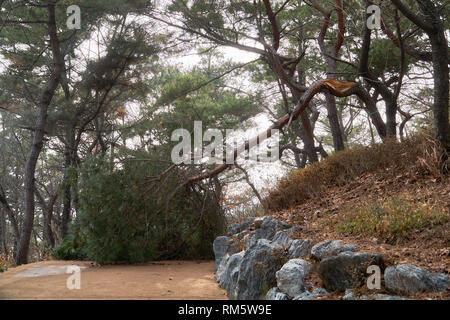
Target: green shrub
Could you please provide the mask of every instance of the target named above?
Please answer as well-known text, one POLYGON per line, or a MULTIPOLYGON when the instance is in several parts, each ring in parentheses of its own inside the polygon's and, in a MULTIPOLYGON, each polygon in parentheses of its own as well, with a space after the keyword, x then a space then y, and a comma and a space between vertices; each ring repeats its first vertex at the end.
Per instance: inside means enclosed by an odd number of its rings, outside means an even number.
POLYGON ((72 225, 69 233, 63 240, 63 241, 52 249, 52 254, 54 258, 61 260, 86 260, 88 257, 85 248, 87 243, 86 241, 86 237, 81 231, 79 225, 72 225))
POLYGON ((79 211, 76 224, 71 233, 55 250, 55 257, 70 259, 77 257, 85 258, 100 263, 134 263, 160 259, 185 258, 209 258, 213 255, 211 245, 216 236, 223 231, 223 219, 214 188, 209 185, 179 187, 186 175, 177 168, 160 177, 162 169, 150 161, 127 161, 120 164, 120 169, 111 170, 111 161, 102 157, 94 157, 85 163, 81 170, 79 189, 79 211))

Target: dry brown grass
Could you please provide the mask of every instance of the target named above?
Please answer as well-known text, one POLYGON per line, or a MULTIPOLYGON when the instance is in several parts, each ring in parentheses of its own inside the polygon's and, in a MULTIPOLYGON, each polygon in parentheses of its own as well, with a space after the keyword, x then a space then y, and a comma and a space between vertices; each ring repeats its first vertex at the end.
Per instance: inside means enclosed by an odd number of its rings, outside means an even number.
POLYGON ((380 173, 391 176, 402 172, 412 176, 416 179, 432 177, 436 179, 441 179, 445 178, 441 172, 444 165, 440 156, 442 152, 439 143, 431 137, 429 133, 424 131, 402 142, 390 140, 383 143, 366 146, 359 146, 339 152, 328 158, 303 169, 293 171, 288 176, 281 180, 277 187, 270 191, 268 196, 263 201, 265 206, 271 211, 277 211, 291 208, 304 203, 311 199, 318 198, 326 190, 333 187, 345 185, 364 174, 371 173, 380 173))
POLYGON ((12 256, 13 255, 0 254, 0 273, 5 271, 14 266, 14 260, 12 256))
POLYGON ((450 221, 450 213, 449 208, 436 201, 429 199, 425 201, 418 201, 414 199, 407 198, 397 198, 396 196, 368 201, 362 201, 358 206, 347 211, 342 214, 323 221, 324 223, 334 225, 338 232, 352 234, 356 236, 375 236, 387 243, 395 244, 407 238, 412 232, 421 231, 427 229, 432 229, 439 225, 443 225, 450 221))

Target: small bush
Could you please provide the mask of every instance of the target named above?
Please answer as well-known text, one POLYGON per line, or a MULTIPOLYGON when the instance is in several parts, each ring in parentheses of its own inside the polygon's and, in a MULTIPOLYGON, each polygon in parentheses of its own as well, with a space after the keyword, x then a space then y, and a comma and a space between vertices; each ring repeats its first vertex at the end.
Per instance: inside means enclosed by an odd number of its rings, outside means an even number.
POLYGON ((10 267, 14 266, 14 261, 11 255, 7 254, 0 254, 0 273, 3 272, 7 271, 10 267))
POLYGON ((52 256, 57 259, 62 260, 86 260, 88 257, 86 250, 87 241, 86 240, 86 235, 82 233, 78 224, 71 226, 69 234, 64 238, 62 242, 52 249, 52 256))
POLYGON ((410 232, 419 231, 447 223, 450 219, 450 214, 449 209, 430 202, 417 202, 406 199, 389 198, 391 199, 373 201, 365 204, 347 213, 335 218, 328 222, 329 223, 336 226, 337 231, 355 235, 374 236, 378 236, 390 243, 396 243, 407 238, 410 232))

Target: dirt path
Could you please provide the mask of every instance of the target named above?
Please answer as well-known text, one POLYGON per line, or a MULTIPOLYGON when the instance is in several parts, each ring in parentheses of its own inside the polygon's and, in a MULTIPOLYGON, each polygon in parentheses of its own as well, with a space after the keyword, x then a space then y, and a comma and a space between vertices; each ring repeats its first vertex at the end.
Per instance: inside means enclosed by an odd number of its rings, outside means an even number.
POLYGON ((227 299, 225 291, 220 289, 214 278, 215 266, 214 262, 174 261, 156 262, 127 266, 122 265, 116 266, 106 266, 96 267, 87 262, 73 261, 46 261, 17 267, 0 274, 0 299, 161 299, 165 300, 188 299, 205 299, 218 300, 227 299), (81 289, 67 290, 66 281, 71 275, 65 273, 64 266, 75 265, 86 268, 81 268, 81 289))

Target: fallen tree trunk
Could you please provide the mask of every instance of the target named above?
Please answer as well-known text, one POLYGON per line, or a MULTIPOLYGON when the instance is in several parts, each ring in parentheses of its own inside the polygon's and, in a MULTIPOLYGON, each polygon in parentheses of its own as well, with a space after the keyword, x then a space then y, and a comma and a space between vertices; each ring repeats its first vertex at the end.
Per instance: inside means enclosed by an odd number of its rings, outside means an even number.
MULTIPOLYGON (((297 119, 307 107, 309 103, 315 95, 321 92, 329 93, 337 97, 346 97, 354 94, 360 96, 360 90, 351 90, 352 88, 356 88, 360 85, 354 82, 348 82, 335 79, 324 79, 316 82, 309 88, 305 92, 296 107, 292 112, 287 114, 282 117, 264 132, 259 134, 253 138, 248 140, 243 144, 235 148, 233 154, 233 160, 235 161, 240 153, 254 146, 258 145, 263 141, 272 136, 272 130, 279 130, 289 123, 297 119)), ((192 183, 213 177, 227 169, 227 168, 233 164, 227 164, 225 160, 224 163, 211 170, 206 171, 201 174, 193 176, 188 179, 187 183, 192 183)))

